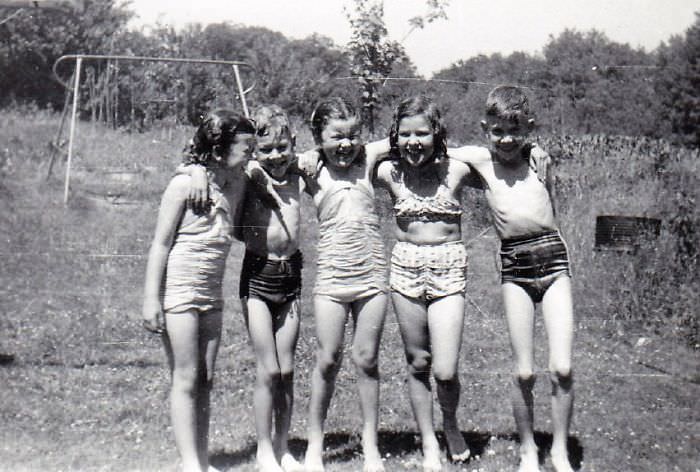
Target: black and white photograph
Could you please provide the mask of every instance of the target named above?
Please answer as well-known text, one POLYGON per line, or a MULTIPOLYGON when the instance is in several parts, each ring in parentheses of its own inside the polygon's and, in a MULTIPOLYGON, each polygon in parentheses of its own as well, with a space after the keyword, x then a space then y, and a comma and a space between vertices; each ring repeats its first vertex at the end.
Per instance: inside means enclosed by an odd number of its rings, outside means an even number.
POLYGON ((696 0, 77 0, 0 0, 0 472, 700 472, 700 283, 700 2, 696 0))

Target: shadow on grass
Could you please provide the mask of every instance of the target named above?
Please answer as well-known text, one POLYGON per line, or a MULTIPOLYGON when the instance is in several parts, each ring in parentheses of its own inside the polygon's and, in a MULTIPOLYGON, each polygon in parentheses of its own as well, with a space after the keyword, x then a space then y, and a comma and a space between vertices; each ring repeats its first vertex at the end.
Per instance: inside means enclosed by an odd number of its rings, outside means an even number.
MULTIPOLYGON (((331 462, 347 462, 360 458, 362 453, 360 435, 343 432, 330 432, 325 435, 324 442, 324 461, 331 462)), ((420 453, 420 439, 417 432, 379 430, 379 447, 382 455, 397 458, 416 452, 420 453)), ((211 455, 211 462, 213 466, 221 468, 232 468, 255 462, 256 443, 252 442, 240 449, 232 452, 222 451, 211 455)), ((518 434, 510 434, 473 431, 461 432, 471 451, 471 458, 482 455, 488 447, 491 437, 495 437, 502 440, 518 442, 518 434)), ((580 469, 583 459, 583 448, 577 438, 569 437, 567 443, 570 462, 575 469, 580 469)), ((552 439, 551 433, 535 432, 535 440, 539 449, 539 459, 542 464, 551 449, 552 439)), ((299 461, 303 461, 307 441, 299 438, 291 438, 289 442, 290 451, 299 461)), ((443 433, 438 433, 438 438, 444 450, 445 442, 443 433)))
POLYGON ((216 452, 210 455, 210 462, 212 466, 221 469, 235 468, 235 467, 250 463, 254 463, 255 459, 256 445, 253 441, 241 449, 231 452, 222 451, 216 452))
MULTIPOLYGON (((567 440, 567 447, 569 460, 574 469, 580 469, 583 461, 583 448, 577 438, 569 436, 567 440)), ((553 437, 551 433, 535 431, 535 441, 539 449, 539 459, 540 463, 544 462, 544 458, 548 455, 551 449, 553 437)))

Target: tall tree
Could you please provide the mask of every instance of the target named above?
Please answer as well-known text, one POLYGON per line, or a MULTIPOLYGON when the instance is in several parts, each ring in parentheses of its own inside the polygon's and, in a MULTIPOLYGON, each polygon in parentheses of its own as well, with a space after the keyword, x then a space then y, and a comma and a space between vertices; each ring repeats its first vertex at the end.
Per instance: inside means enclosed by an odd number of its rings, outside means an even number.
POLYGON ((0 87, 3 91, 0 101, 0 105, 14 99, 35 101, 41 105, 50 104, 56 106, 62 105, 63 89, 52 79, 51 68, 54 61, 63 54, 90 53, 105 53, 109 51, 112 40, 124 29, 131 14, 114 0, 85 0, 85 10, 81 12, 69 10, 57 13, 39 9, 36 13, 19 15, 12 20, 0 26, 0 87))
POLYGON ((348 46, 351 62, 351 71, 353 75, 359 77, 361 92, 361 100, 364 117, 368 125, 370 135, 374 135, 375 127, 375 111, 379 104, 380 94, 379 90, 386 77, 391 74, 394 63, 407 57, 404 50, 398 42, 390 40, 383 18, 384 12, 382 1, 366 0, 353 0, 354 8, 352 12, 346 10, 352 33, 348 46))

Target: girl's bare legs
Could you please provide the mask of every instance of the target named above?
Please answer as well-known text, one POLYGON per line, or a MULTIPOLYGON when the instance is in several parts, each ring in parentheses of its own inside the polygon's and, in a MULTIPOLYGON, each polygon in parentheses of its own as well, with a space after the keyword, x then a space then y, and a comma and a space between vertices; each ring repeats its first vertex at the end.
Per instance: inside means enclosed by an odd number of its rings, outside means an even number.
POLYGON ((277 461, 272 442, 272 423, 274 392, 278 387, 280 379, 280 368, 278 363, 275 342, 273 315, 264 301, 254 298, 243 299, 244 313, 250 337, 256 357, 256 379, 254 393, 254 404, 257 445, 256 458, 259 469, 264 472, 283 472, 277 461))
POLYGON ((382 293, 353 303, 352 308, 355 322, 354 327, 352 354, 353 360, 358 372, 358 382, 360 401, 363 418, 362 444, 364 457, 363 472, 379 472, 385 470, 378 447, 378 419, 379 385, 378 352, 386 313, 387 295, 382 293))
POLYGON ((421 437, 424 458, 423 467, 426 471, 438 471, 442 468, 440 460, 440 450, 433 424, 433 402, 430 381, 430 374, 432 361, 427 308, 422 301, 404 296, 396 292, 392 292, 392 300, 397 317, 407 360, 409 373, 408 378, 409 398, 421 437))
POLYGON ((457 423, 457 412, 461 387, 458 374, 458 366, 464 322, 464 310, 465 300, 462 294, 454 294, 434 300, 428 307, 428 322, 433 358, 432 365, 433 375, 436 381, 438 401, 441 407, 443 419, 443 428, 451 461, 464 461, 469 457, 470 452, 457 423))
POLYGON ((280 373, 279 387, 275 393, 274 407, 275 429, 273 444, 276 455, 282 468, 287 472, 292 472, 296 470, 302 470, 302 466, 294 458, 289 451, 288 445, 289 431, 293 409, 293 384, 294 356, 299 333, 300 321, 299 300, 295 299, 277 308, 275 315, 275 342, 280 373))
POLYGON ((199 351, 204 365, 203 370, 200 374, 200 382, 198 383, 197 406, 198 413, 197 418, 198 454, 200 462, 203 466, 203 470, 210 470, 208 452, 208 444, 211 407, 210 401, 214 378, 215 364, 220 343, 223 317, 221 311, 213 311, 199 317, 199 351))
POLYGON ((572 371, 571 367, 574 321, 571 285, 570 277, 559 277, 546 292, 542 302, 542 311, 549 343, 549 369, 552 386, 552 408, 553 440, 551 452, 552 464, 557 472, 574 472, 568 459, 567 441, 573 406, 574 393, 572 371))
POLYGON ((305 456, 305 469, 309 472, 318 472, 324 470, 322 455, 323 449, 323 428, 335 384, 335 379, 340 368, 342 359, 342 349, 345 325, 350 307, 346 304, 336 302, 324 296, 314 296, 314 315, 319 346, 317 352, 316 364, 312 373, 307 438, 308 444, 305 456))
POLYGON ((166 313, 166 324, 167 334, 164 338, 172 374, 172 384, 170 397, 172 422, 176 445, 181 457, 184 472, 207 471, 206 445, 208 430, 209 404, 209 389, 206 385, 210 373, 206 371, 209 365, 213 368, 220 336, 221 320, 221 312, 213 312, 206 315, 199 315, 195 310, 181 313, 166 313), (204 324, 204 332, 200 332, 200 319, 204 324), (199 395, 205 391, 205 397, 200 400, 199 395), (202 427, 206 418, 207 428, 202 427), (206 351, 201 349, 206 344, 206 351), (204 448, 204 453, 199 452, 204 448))
POLYGON ((533 415, 534 359, 533 337, 534 333, 534 305, 530 297, 524 289, 515 284, 507 282, 502 285, 504 305, 515 363, 515 372, 512 393, 513 412, 520 439, 520 461, 519 472, 539 472, 538 450, 534 440, 533 415))

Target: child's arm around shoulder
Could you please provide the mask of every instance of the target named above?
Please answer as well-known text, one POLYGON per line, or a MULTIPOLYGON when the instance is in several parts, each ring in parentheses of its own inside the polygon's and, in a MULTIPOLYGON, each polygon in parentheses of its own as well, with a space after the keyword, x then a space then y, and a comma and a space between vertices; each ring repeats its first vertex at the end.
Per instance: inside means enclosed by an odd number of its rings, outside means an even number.
POLYGON ((538 176, 539 180, 548 185, 550 170, 553 163, 551 156, 542 148, 536 144, 531 144, 529 155, 529 163, 530 167, 538 176))
POLYGON ((245 169, 247 191, 254 191, 259 199, 270 208, 278 208, 282 206, 283 202, 273 184, 271 179, 257 160, 251 160, 247 162, 245 169))
POLYGON ((490 164, 492 159, 491 153, 487 148, 479 146, 470 145, 457 148, 450 148, 447 150, 448 158, 453 162, 458 162, 468 166, 470 171, 465 173, 463 180, 463 185, 478 189, 484 189, 484 183, 481 177, 481 170, 484 164, 490 164))
POLYGON ((162 307, 160 301, 160 288, 164 275, 168 257, 179 223, 182 213, 185 209, 190 183, 190 177, 185 175, 176 175, 170 182, 163 194, 158 214, 155 232, 148 257, 145 281, 142 314, 145 328, 156 333, 162 332, 164 327, 162 307))
POLYGON ((207 172, 205 167, 199 164, 180 164, 176 169, 176 175, 185 175, 190 177, 188 191, 188 200, 194 209, 198 211, 206 210, 209 199, 209 184, 207 172))
POLYGON ((492 158, 490 151, 486 148, 482 146, 468 145, 457 148, 448 148, 447 153, 449 158, 459 161, 474 167, 477 167, 482 164, 491 162, 492 158))
POLYGON ((376 166, 383 161, 391 158, 391 150, 389 138, 385 138, 380 140, 371 142, 365 144, 365 152, 368 166, 376 166))
POLYGON ((378 163, 376 168, 376 172, 373 180, 375 185, 382 188, 389 190, 391 189, 392 184, 396 179, 396 171, 395 162, 390 160, 385 160, 378 163))
POLYGON ((556 189, 554 183, 554 177, 552 171, 554 161, 548 153, 542 148, 536 144, 532 144, 530 149, 529 158, 529 166, 537 175, 537 177, 545 186, 549 195, 553 211, 556 215, 556 189))

